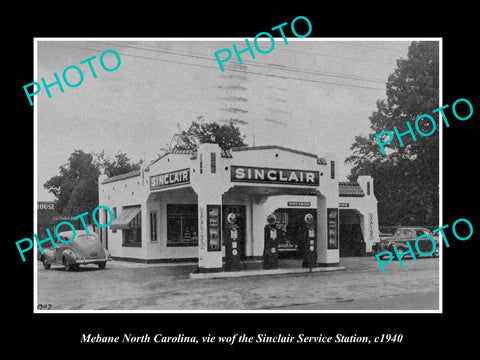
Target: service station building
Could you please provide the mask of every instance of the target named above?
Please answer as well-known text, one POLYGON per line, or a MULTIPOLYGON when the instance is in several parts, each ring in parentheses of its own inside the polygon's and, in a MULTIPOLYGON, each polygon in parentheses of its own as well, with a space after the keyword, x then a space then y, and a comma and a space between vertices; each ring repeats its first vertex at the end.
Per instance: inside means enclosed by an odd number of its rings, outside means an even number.
MULTIPOLYGON (((135 261, 147 263, 185 261, 198 261, 198 272, 242 270, 238 262, 264 259, 279 252, 298 251, 313 255, 314 266, 339 266, 340 256, 361 256, 371 251, 372 244, 379 239, 377 204, 373 191, 373 179, 369 176, 360 176, 357 183, 340 182, 336 177, 338 161, 334 156, 320 157, 316 155, 279 146, 236 147, 224 152, 217 144, 204 143, 194 152, 177 150, 165 154, 137 171, 109 178, 102 174, 99 179, 99 204, 108 206, 113 211, 114 219, 110 226, 100 230, 101 239, 114 259, 135 261)), ((107 212, 102 210, 100 223, 108 223, 107 212)))

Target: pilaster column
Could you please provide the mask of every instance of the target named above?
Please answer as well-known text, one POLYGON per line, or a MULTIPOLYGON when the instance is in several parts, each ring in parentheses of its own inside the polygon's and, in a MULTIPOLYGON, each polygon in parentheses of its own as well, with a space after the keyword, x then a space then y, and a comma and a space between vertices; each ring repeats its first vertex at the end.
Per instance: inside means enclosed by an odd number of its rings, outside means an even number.
POLYGON ((223 271, 223 266, 222 259, 224 252, 222 245, 222 238, 223 234, 222 227, 222 194, 227 191, 230 186, 229 167, 225 160, 221 156, 221 149, 217 144, 205 143, 200 145, 197 151, 195 164, 191 170, 191 180, 192 186, 198 197, 198 231, 199 235, 198 254, 198 268, 199 272, 206 272, 223 271))

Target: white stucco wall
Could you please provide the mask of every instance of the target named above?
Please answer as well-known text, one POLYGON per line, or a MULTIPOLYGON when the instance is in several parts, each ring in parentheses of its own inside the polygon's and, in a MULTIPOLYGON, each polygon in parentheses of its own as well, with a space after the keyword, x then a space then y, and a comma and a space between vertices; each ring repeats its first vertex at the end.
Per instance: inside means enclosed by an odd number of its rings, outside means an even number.
MULTIPOLYGON (((326 208, 338 208, 339 202, 349 202, 349 209, 358 209, 361 214, 361 225, 364 230, 367 252, 371 251, 371 245, 379 238, 378 225, 377 202, 373 194, 373 179, 369 177, 360 177, 358 182, 367 195, 367 183, 370 182, 370 195, 363 197, 339 197, 338 191, 339 171, 339 162, 332 153, 325 157, 327 165, 319 165, 315 156, 274 148, 240 151, 232 151, 233 158, 221 158, 218 146, 211 144, 203 144, 203 175, 199 174, 199 158, 193 159, 187 154, 169 154, 149 166, 142 168, 138 176, 102 184, 105 177, 101 176, 99 180, 99 203, 117 211, 117 217, 125 206, 141 206, 142 216, 142 247, 122 247, 122 231, 113 232, 108 230, 108 248, 113 257, 132 258, 143 260, 160 260, 194 258, 199 257, 199 247, 167 247, 167 204, 197 204, 204 207, 206 204, 245 205, 246 227, 245 254, 249 257, 253 256, 258 257, 263 255, 264 231, 267 215, 279 208, 288 208, 287 201, 299 201, 310 202, 310 208, 316 208, 319 215, 319 221, 325 221, 317 227, 326 239, 326 208), (290 185, 288 190, 294 192, 298 189, 309 192, 313 195, 278 195, 268 191, 274 189, 285 189, 285 185, 268 183, 234 183, 230 181, 231 165, 270 168, 308 170, 315 170, 319 172, 320 187, 290 185), (186 168, 190 168, 190 183, 150 191, 150 177, 186 168), (157 213, 157 241, 150 241, 150 213, 153 211, 157 213), (210 160, 209 156, 212 151, 217 153, 215 174, 210 174, 210 160), (331 178, 330 160, 335 160, 335 179, 331 178), (318 210, 319 202, 323 208, 318 210)), ((339 250, 319 249, 319 261, 339 262, 339 250)), ((221 253, 212 255, 218 265, 218 255, 224 255, 224 247, 221 253)))

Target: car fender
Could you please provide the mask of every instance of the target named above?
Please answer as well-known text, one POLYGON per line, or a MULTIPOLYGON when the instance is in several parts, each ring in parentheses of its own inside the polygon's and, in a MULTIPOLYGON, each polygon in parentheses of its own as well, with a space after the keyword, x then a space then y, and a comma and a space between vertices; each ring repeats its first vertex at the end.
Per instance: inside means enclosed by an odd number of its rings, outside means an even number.
POLYGON ((72 264, 76 263, 76 259, 80 258, 80 257, 77 252, 70 248, 64 249, 62 257, 64 258, 67 263, 72 264))
POLYGON ((46 259, 47 263, 51 264, 53 263, 55 258, 55 254, 54 250, 50 248, 47 248, 43 250, 43 254, 41 256, 40 260, 43 261, 43 259, 46 259))
POLYGON ((394 248, 398 248, 396 249, 399 250, 408 251, 409 249, 407 244, 405 243, 395 242, 391 242, 388 246, 389 251, 390 251, 394 253, 395 252, 394 248))
POLYGON ((107 259, 112 260, 110 252, 104 247, 103 248, 104 252, 107 259))

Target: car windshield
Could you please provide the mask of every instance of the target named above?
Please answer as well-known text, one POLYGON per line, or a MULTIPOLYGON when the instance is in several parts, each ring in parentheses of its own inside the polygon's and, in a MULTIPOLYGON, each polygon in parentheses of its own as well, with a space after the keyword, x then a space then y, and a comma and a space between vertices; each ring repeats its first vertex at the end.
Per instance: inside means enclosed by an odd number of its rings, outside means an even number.
POLYGON ((402 237, 409 237, 411 233, 411 230, 409 229, 397 229, 396 233, 395 231, 395 236, 402 237))
POLYGON ((85 242, 89 242, 96 241, 96 237, 93 235, 80 235, 77 237, 79 241, 85 242))

